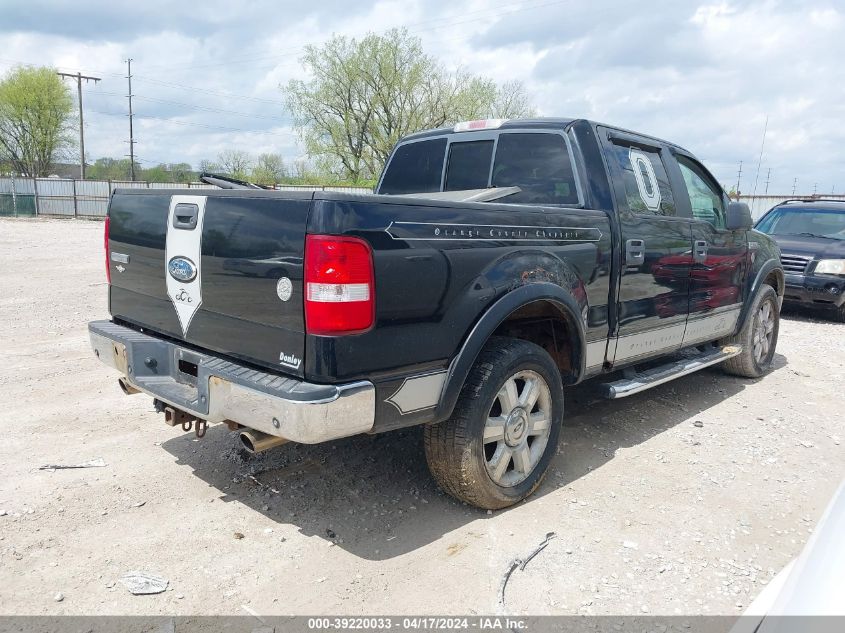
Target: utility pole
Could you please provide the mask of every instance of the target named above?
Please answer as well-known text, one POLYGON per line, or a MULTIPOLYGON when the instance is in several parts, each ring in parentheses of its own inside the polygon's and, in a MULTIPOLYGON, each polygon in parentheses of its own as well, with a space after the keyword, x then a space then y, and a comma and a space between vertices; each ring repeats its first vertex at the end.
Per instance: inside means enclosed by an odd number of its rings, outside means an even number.
POLYGON ((85 180, 85 161, 84 138, 84 125, 83 110, 82 87, 82 80, 89 81, 100 82, 100 78, 89 76, 83 76, 79 71, 75 74, 57 72, 57 74, 63 78, 69 78, 76 79, 78 91, 79 119, 80 155, 80 175, 81 179, 85 180))
POLYGON ((740 186, 742 170, 742 161, 739 162, 739 167, 737 177, 737 183, 736 188, 737 200, 740 193, 740 186))
POLYGON ((767 195, 768 187, 770 182, 771 168, 768 168, 765 186, 764 195, 767 195))
POLYGON ((129 112, 129 122, 130 168, 130 176, 132 181, 135 181, 134 148, 133 121, 132 98, 133 97, 131 83, 132 74, 131 73, 131 64, 132 60, 130 57, 127 61, 128 96, 129 112))
POLYGON ((798 178, 796 177, 795 176, 793 184, 792 194, 794 197, 797 187, 797 182, 798 178))
POLYGON ((815 183, 814 185, 813 194, 811 195, 815 196, 817 195, 817 191, 818 183, 815 183))

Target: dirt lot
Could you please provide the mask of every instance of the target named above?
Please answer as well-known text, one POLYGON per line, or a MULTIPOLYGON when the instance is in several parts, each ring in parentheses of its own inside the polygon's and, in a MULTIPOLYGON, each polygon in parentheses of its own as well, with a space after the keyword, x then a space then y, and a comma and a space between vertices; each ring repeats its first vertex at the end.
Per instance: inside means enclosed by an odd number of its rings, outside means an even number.
POLYGON ((727 377, 714 368, 617 403, 597 399, 589 384, 570 391, 563 441, 544 484, 532 499, 509 510, 490 514, 465 507, 438 491, 427 471, 418 430, 355 438, 314 447, 287 445, 260 459, 244 460, 228 430, 217 425, 201 440, 165 425, 146 396, 124 397, 113 375, 89 352, 86 321, 107 317, 100 222, 1 220, 0 229, 0 413, 5 438, 0 447, 0 614, 237 614, 488 613, 545 614, 738 614, 801 548, 845 472, 845 325, 792 315, 783 320, 775 370, 759 382, 727 377), (170 580, 166 593, 133 597, 118 580, 131 569, 155 573, 170 580), (523 570, 510 577, 503 607, 498 601, 500 581, 512 558, 527 556, 550 531, 558 536, 523 570), (44 464, 75 464, 102 457, 106 467, 51 471, 38 470, 44 464))

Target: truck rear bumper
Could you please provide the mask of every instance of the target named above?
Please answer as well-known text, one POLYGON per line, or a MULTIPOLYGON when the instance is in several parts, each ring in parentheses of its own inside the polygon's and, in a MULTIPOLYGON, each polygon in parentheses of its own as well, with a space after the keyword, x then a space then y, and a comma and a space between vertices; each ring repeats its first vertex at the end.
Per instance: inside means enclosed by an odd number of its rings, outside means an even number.
POLYGON ((107 321, 89 322, 89 335, 95 355, 104 363, 122 373, 129 386, 210 423, 228 421, 295 442, 311 444, 368 432, 373 428, 375 416, 375 389, 372 383, 365 381, 339 385, 319 385, 260 371, 184 347, 172 342, 107 321))

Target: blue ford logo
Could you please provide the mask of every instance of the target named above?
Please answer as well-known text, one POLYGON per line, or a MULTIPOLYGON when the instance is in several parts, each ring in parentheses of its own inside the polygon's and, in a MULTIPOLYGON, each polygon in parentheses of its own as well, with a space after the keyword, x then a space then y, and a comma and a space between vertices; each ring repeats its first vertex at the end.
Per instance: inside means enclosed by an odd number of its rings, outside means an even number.
POLYGON ((168 271, 171 276, 178 281, 187 283, 191 281, 196 277, 197 269, 194 263, 185 257, 178 256, 170 259, 168 266, 168 271))

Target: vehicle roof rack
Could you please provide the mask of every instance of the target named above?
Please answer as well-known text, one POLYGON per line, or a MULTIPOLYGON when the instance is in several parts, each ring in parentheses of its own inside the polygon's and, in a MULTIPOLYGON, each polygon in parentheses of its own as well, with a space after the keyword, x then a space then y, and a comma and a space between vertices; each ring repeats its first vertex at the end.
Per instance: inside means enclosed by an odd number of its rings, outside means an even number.
POLYGON ((797 197, 795 198, 791 198, 781 201, 777 206, 784 204, 793 203, 822 202, 836 202, 845 203, 845 197, 841 198, 836 198, 814 197, 813 195, 801 198, 797 197))

